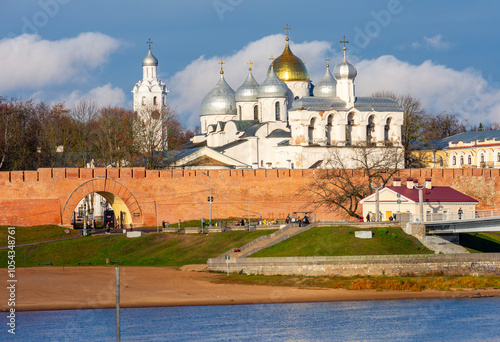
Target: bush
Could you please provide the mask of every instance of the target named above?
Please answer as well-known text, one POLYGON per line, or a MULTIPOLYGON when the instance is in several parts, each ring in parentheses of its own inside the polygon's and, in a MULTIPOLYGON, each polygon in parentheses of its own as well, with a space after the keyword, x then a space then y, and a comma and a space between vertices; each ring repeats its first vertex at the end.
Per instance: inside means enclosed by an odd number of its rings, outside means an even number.
POLYGON ((388 230, 384 228, 380 228, 377 230, 378 234, 383 235, 384 235, 388 234, 388 230))

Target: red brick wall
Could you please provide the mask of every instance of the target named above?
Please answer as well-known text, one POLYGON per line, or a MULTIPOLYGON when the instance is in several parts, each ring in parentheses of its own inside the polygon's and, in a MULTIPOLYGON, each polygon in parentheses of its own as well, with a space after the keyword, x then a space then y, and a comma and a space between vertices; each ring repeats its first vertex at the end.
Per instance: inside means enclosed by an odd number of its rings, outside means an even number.
MULTIPOLYGON (((163 170, 159 171, 140 168, 103 169, 61 169, 41 169, 33 171, 0 172, 0 224, 29 225, 52 223, 68 223, 63 212, 66 205, 71 212, 74 208, 75 197, 83 198, 85 191, 109 191, 128 198, 121 198, 128 204, 139 207, 130 208, 131 212, 140 210, 142 216, 133 222, 139 225, 156 225, 156 207, 158 203, 158 217, 160 222, 164 220, 173 223, 179 220, 199 219, 201 215, 201 205, 203 201, 203 215, 208 221, 209 215, 209 203, 207 199, 212 181, 212 218, 247 217, 249 208, 251 217, 285 218, 288 213, 295 211, 314 210, 318 219, 339 219, 340 215, 325 208, 315 209, 307 208, 308 194, 302 190, 318 175, 318 170, 287 170, 283 169, 261 170, 163 170), (104 184, 106 178, 115 181, 104 184), (89 183, 91 179, 102 180, 89 183), (203 174, 207 173, 213 181, 203 174)), ((422 184, 425 177, 432 177, 433 185, 449 185, 460 177, 477 177, 486 181, 493 181, 496 191, 500 190, 500 169, 410 169, 401 171, 399 176, 405 181, 407 177, 414 177, 422 184)), ((500 199, 495 198, 495 207, 500 207, 500 199)))

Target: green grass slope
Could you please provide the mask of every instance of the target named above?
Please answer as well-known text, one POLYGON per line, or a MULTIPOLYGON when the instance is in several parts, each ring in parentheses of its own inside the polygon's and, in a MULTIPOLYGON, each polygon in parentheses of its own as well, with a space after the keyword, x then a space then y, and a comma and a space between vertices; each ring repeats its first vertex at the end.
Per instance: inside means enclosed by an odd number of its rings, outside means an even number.
MULTIPOLYGON (((39 225, 41 226, 19 227, 20 226, 15 227, 15 234, 14 234, 16 245, 50 240, 59 239, 79 234, 79 231, 74 230, 65 228, 55 225, 39 225)), ((7 246, 8 242, 8 226, 0 226, 0 246, 7 246)))
POLYGON ((433 252, 425 247, 415 238, 403 232, 400 228, 392 227, 385 228, 363 229, 373 231, 373 239, 363 239, 355 238, 354 232, 362 229, 345 226, 340 226, 338 227, 322 227, 314 228, 268 248, 250 256, 253 257, 317 256, 342 256, 365 255, 385 255, 408 254, 431 254, 433 252))
MULTIPOLYGON (((62 266, 64 253, 64 265, 69 266, 76 266, 80 263, 91 263, 91 265, 106 265, 106 258, 125 266, 179 266, 187 264, 206 263, 208 258, 215 257, 231 248, 241 246, 255 239, 260 236, 272 233, 274 231, 260 231, 248 232, 243 231, 239 232, 228 232, 205 235, 205 234, 188 235, 167 233, 150 233, 137 238, 128 238, 123 235, 109 235, 85 237, 30 246, 16 248, 16 267, 24 267, 24 255, 26 251, 27 267, 37 266, 39 262, 50 262, 55 266, 62 266)), ((0 267, 7 267, 8 250, 0 250, 0 267)))

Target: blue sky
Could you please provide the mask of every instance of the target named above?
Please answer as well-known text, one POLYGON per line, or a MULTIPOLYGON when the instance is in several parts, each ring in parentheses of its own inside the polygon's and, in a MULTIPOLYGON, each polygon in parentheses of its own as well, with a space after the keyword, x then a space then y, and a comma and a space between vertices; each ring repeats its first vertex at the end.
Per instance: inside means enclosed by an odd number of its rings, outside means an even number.
POLYGON ((283 26, 289 24, 292 51, 305 61, 313 82, 318 82, 324 72, 326 55, 333 59, 332 66, 341 58, 341 39, 345 35, 348 41, 348 59, 359 69, 356 83, 357 95, 366 96, 377 90, 392 90, 398 93, 409 93, 421 99, 429 112, 453 111, 472 123, 500 122, 500 100, 499 25, 500 2, 491 0, 479 1, 413 1, 409 0, 359 1, 236 0, 138 1, 50 0, 28 1, 6 0, 0 6, 3 15, 0 27, 0 95, 37 99, 49 102, 65 101, 69 107, 82 97, 92 97, 101 105, 118 105, 131 107, 131 89, 142 76, 141 62, 147 51, 146 41, 151 38, 153 42, 152 51, 159 61, 159 76, 171 91, 168 98, 169 104, 177 109, 185 125, 191 128, 198 124, 199 108, 202 98, 217 83, 220 57, 226 60, 225 77, 235 91, 245 80, 248 58, 254 61, 254 75, 258 82, 263 82, 269 55, 279 56, 284 46, 283 26))

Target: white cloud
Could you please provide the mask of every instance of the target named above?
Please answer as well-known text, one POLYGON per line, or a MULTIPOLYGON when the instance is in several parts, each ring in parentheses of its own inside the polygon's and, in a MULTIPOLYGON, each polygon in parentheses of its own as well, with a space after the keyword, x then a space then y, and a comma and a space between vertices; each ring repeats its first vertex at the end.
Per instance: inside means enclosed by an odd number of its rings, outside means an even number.
POLYGON ((453 44, 445 39, 442 35, 436 35, 432 37, 425 37, 421 40, 423 41, 418 41, 411 43, 411 47, 412 49, 416 49, 425 48, 429 50, 447 50, 453 47, 453 44))
MULTIPOLYGON (((250 43, 230 56, 214 56, 210 57, 202 56, 188 65, 185 69, 178 72, 166 82, 171 91, 168 102, 170 106, 175 108, 190 128, 199 125, 200 106, 203 98, 215 85, 218 81, 220 76, 220 67, 218 63, 222 57, 224 61, 224 76, 229 85, 235 90, 242 85, 248 74, 248 67, 247 63, 250 59, 254 63, 252 67, 252 73, 259 83, 263 82, 270 63, 269 59, 272 54, 276 58, 282 53, 285 46, 284 35, 271 35, 250 43)), ((327 55, 332 56, 331 43, 322 41, 313 41, 296 44, 292 42, 290 46, 294 54, 303 59, 309 72, 311 79, 316 82, 322 77, 325 69, 325 59, 327 55)))
POLYGON ((117 87, 113 88, 111 84, 109 83, 102 86, 92 89, 86 93, 76 90, 72 92, 68 95, 63 97, 59 97, 58 101, 53 101, 54 103, 61 102, 65 102, 67 108, 71 108, 76 103, 82 99, 90 99, 95 102, 98 107, 117 106, 125 106, 125 102, 126 98, 125 94, 123 90, 117 87))
POLYGON ((358 74, 356 81, 357 95, 368 96, 376 91, 385 90, 391 90, 398 94, 410 94, 422 100, 424 107, 429 111, 435 113, 445 111, 460 114, 465 119, 472 123, 491 121, 492 122, 500 122, 500 89, 494 87, 487 82, 478 71, 471 68, 460 71, 436 64, 431 61, 426 61, 419 65, 413 65, 399 60, 393 56, 382 56, 373 60, 363 60, 357 64, 358 74))
POLYGON ((0 63, 0 92, 9 91, 22 88, 33 89, 54 85, 59 85, 77 79, 85 79, 88 72, 101 66, 109 60, 109 56, 122 44, 116 39, 101 33, 81 33, 76 37, 53 41, 45 40, 37 35, 24 34, 14 38, 7 38, 0 40, 0 56, 2 56, 2 63, 0 63))

